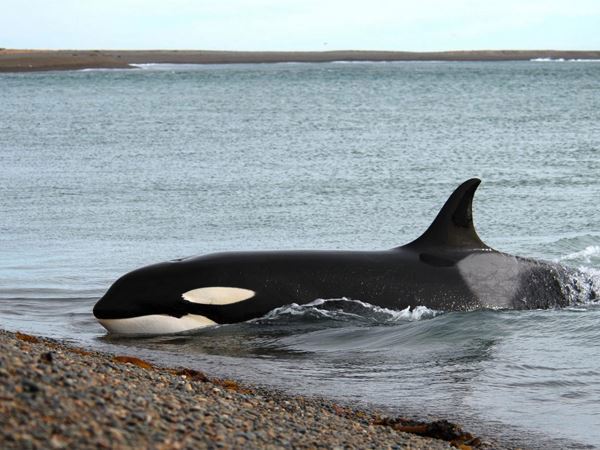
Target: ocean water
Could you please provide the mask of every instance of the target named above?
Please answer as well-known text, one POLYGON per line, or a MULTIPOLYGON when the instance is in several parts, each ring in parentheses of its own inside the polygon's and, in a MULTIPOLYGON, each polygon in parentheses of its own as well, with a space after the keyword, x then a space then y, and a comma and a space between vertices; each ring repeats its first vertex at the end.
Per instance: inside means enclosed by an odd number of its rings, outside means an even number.
POLYGON ((162 364, 183 365, 284 390, 384 408, 393 414, 450 419, 503 445, 533 448, 600 448, 600 275, 600 62, 539 61, 490 63, 351 63, 179 66, 146 64, 135 70, 98 70, 0 75, 0 327, 64 339, 78 345, 142 356, 162 364), (455 186, 474 175, 483 179, 474 202, 475 223, 482 239, 490 246, 514 254, 555 261, 581 270, 575 281, 581 289, 571 306, 562 310, 441 312, 418 308, 412 311, 390 311, 373 307, 364 299, 317 299, 309 306, 288 305, 256 321, 208 329, 187 335, 131 339, 108 337, 90 313, 94 303, 119 275, 145 264, 221 250, 286 249, 386 249, 409 242, 424 231, 455 186))

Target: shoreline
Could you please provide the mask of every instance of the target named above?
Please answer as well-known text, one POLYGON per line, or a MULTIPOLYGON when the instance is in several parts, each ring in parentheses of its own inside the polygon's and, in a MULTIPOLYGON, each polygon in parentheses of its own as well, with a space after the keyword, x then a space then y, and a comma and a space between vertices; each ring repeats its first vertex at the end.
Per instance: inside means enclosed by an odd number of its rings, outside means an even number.
POLYGON ((387 417, 374 410, 342 406, 326 399, 303 397, 240 384, 234 381, 209 377, 198 371, 182 368, 168 368, 155 365, 132 356, 119 356, 79 348, 50 339, 0 330, 0 442, 3 448, 129 448, 136 446, 161 449, 182 448, 280 448, 284 447, 327 448, 361 448, 460 449, 489 448, 489 444, 461 430, 459 426, 442 421, 428 423, 387 417))
POLYGON ((168 63, 173 64, 244 64, 298 62, 312 63, 341 61, 360 62, 424 61, 473 62, 516 61, 527 61, 535 59, 600 60, 600 51, 524 50, 504 50, 424 52, 382 51, 364 51, 348 50, 313 52, 309 51, 295 52, 271 51, 226 51, 192 50, 46 50, 24 49, 0 49, 0 72, 26 72, 64 70, 136 68, 132 64, 168 63))

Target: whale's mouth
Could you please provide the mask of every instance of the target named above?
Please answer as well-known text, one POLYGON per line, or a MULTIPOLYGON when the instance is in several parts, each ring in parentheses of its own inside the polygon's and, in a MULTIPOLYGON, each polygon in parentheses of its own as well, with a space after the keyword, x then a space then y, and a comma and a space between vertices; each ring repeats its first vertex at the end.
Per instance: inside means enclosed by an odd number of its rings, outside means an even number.
POLYGON ((105 319, 97 317, 98 322, 111 334, 128 335, 147 335, 170 334, 193 330, 218 324, 207 317, 201 315, 187 314, 179 318, 165 314, 152 314, 134 317, 115 319, 105 319))

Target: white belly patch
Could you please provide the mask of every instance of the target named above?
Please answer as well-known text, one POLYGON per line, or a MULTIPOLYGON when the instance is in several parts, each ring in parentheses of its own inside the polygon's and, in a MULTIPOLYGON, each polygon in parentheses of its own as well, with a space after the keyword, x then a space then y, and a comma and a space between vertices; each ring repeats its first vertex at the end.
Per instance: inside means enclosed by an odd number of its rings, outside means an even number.
POLYGON ((129 335, 127 334, 143 335, 166 334, 176 333, 205 327, 217 324, 206 317, 199 315, 188 314, 178 318, 168 315, 156 314, 120 319, 98 319, 101 325, 107 329, 109 333, 129 335))

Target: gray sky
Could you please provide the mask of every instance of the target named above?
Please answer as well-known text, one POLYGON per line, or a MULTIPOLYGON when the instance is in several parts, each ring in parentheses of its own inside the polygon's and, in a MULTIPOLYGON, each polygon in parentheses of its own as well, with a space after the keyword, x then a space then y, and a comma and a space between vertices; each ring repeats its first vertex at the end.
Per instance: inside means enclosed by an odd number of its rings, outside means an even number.
POLYGON ((465 49, 600 49, 600 0, 418 0, 414 1, 292 0, 170 0, 3 0, 0 15, 0 47, 14 48, 125 49, 152 49, 297 50, 372 49, 421 51, 465 49))

